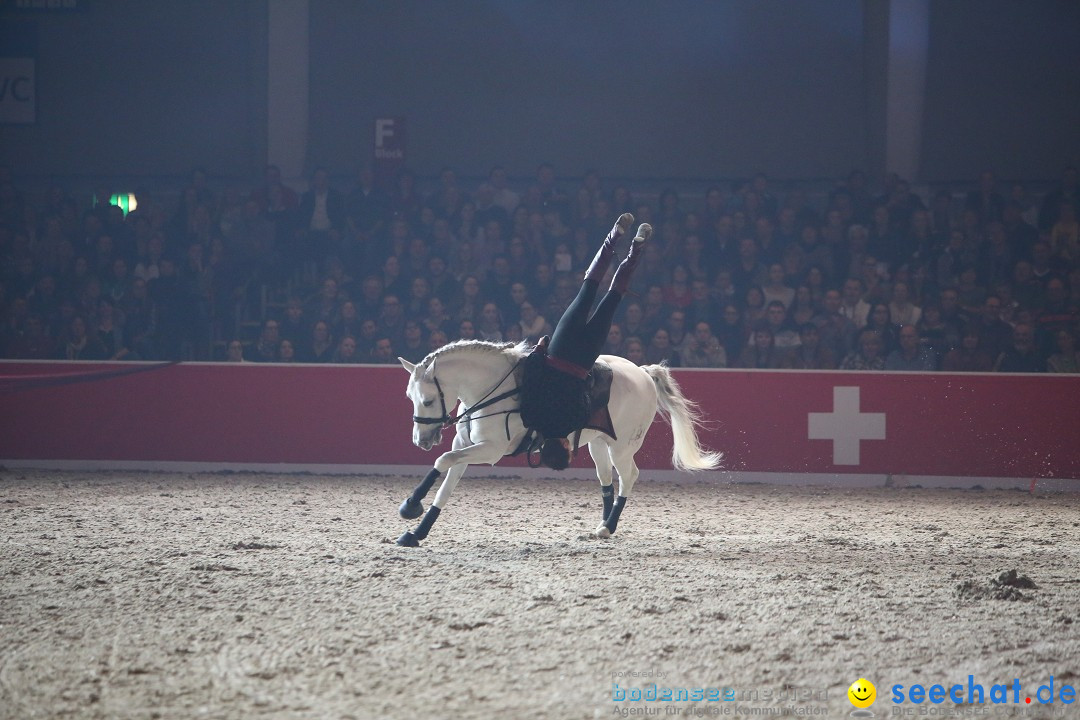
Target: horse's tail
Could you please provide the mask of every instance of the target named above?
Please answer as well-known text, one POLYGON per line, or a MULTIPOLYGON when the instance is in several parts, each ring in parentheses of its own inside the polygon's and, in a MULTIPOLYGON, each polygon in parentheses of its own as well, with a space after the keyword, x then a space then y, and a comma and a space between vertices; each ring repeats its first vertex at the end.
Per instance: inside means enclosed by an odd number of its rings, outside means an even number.
POLYGON ((679 386, 665 364, 642 366, 655 383, 658 393, 659 409, 663 418, 671 424, 674 441, 672 453, 672 463, 675 469, 680 470, 693 471, 717 469, 722 458, 721 453, 708 450, 702 447, 697 436, 697 431, 703 424, 702 414, 697 404, 684 396, 679 386))

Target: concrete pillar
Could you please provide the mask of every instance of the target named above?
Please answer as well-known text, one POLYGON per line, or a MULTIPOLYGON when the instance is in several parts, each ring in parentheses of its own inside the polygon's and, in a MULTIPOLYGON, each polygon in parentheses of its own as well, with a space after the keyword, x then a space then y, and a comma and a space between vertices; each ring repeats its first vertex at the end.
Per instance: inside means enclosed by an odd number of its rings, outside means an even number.
POLYGON ((897 172, 904 179, 915 181, 919 180, 924 100, 926 88, 926 75, 929 34, 928 26, 929 0, 892 0, 889 4, 888 57, 885 132, 885 159, 887 172, 897 172))
POLYGON ((268 86, 267 90, 268 128, 267 163, 279 165, 285 182, 300 191, 305 188, 307 170, 309 94, 309 0, 268 0, 268 86))

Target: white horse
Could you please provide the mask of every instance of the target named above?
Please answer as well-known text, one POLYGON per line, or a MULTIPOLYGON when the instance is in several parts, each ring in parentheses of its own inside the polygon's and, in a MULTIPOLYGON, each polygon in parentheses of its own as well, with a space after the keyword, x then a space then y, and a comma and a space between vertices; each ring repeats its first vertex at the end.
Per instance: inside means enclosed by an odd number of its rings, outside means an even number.
MULTIPOLYGON (((518 447, 528 432, 520 420, 518 389, 520 361, 533 349, 524 343, 514 345, 472 340, 455 342, 433 352, 416 365, 398 358, 410 375, 406 393, 414 408, 413 444, 427 451, 441 442, 443 428, 453 425, 456 430, 451 450, 440 455, 431 471, 398 510, 405 520, 425 515, 415 530, 407 531, 396 542, 402 546, 415 546, 426 537, 468 464, 495 464, 518 447), (424 513, 422 502, 438 477, 445 476, 431 507, 424 513), (461 403, 457 417, 447 412, 461 403)), ((587 443, 601 485, 604 508, 603 520, 594 534, 606 538, 616 530, 618 519, 640 473, 634 458, 658 410, 672 426, 674 441, 671 461, 676 469, 690 471, 714 469, 719 465, 721 454, 703 449, 696 434, 701 418, 696 404, 685 398, 665 365, 638 366, 623 358, 605 355, 599 358, 611 366, 613 374, 608 407, 617 439, 591 428, 581 431, 580 444, 587 443), (613 465, 619 475, 619 496, 613 499, 613 465)))

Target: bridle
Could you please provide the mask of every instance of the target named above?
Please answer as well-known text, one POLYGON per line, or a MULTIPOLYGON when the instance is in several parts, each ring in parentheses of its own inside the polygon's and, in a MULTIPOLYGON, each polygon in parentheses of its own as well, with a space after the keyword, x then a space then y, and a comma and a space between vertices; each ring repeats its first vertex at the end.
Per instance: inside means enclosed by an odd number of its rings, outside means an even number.
POLYGON ((471 416, 476 412, 519 393, 520 388, 516 387, 492 397, 492 393, 513 374, 522 361, 519 359, 511 368, 492 388, 480 401, 456 415, 449 414, 445 400, 445 394, 437 377, 432 373, 432 380, 438 392, 441 409, 441 416, 428 418, 413 415, 414 424, 431 425, 437 424, 444 428, 453 426, 464 420, 467 421, 500 414, 508 415, 520 411, 519 409, 506 410, 475 417, 471 416))

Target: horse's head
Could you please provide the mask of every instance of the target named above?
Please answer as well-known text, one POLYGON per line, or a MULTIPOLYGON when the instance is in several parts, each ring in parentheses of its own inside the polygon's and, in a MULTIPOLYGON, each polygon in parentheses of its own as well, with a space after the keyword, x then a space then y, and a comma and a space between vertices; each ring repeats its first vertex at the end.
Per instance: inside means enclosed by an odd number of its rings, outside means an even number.
POLYGON ((400 357, 399 361, 410 374, 406 395, 413 404, 413 444, 426 451, 441 443, 443 426, 449 419, 445 397, 441 386, 435 375, 435 360, 418 373, 416 365, 400 357))

